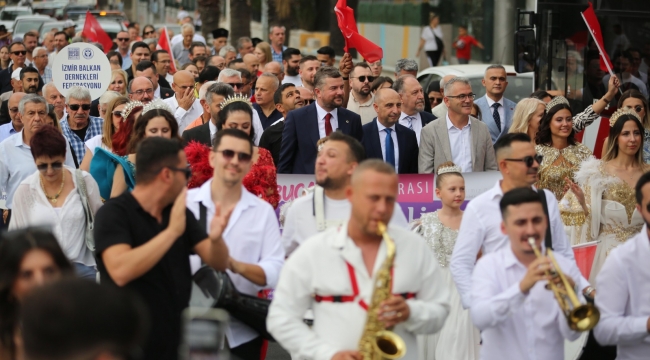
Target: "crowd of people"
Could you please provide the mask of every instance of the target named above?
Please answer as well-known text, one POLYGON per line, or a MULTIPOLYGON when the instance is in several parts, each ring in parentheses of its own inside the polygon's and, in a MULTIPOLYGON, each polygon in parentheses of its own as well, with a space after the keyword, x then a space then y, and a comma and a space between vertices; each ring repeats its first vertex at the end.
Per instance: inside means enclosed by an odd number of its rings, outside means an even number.
MULTIPOLYGON (((649 311, 650 278, 644 261, 650 253, 648 224, 650 220, 650 114, 646 94, 636 89, 621 90, 630 78, 611 76, 601 97, 581 112, 574 111, 569 93, 539 91, 516 103, 504 97, 509 80, 504 65, 487 65, 483 81, 486 94, 478 99, 469 79, 450 75, 424 89, 416 77, 419 64, 410 58, 396 61, 394 76, 385 76, 381 62, 356 62, 346 52, 336 65, 335 49, 325 45, 313 55, 285 46, 285 27, 271 25, 268 42, 242 38, 230 41, 227 29, 214 29, 210 45, 188 21, 170 41, 171 53, 151 47, 157 29, 149 25, 116 34, 114 50, 106 52, 112 68, 109 89, 96 100, 81 86, 64 93, 53 83, 48 61, 73 40, 74 27, 52 32, 40 47, 32 32, 6 46, 11 60, 0 73, 3 90, 0 122, 0 187, 7 195, 1 223, 10 231, 0 235, 0 359, 100 359, 103 353, 120 358, 177 359, 181 340, 181 314, 190 302, 193 275, 207 267, 227 274, 238 293, 271 299, 264 335, 234 313, 223 331, 230 354, 237 359, 261 359, 270 335, 295 358, 347 360, 366 358, 357 344, 374 320, 403 339, 407 359, 563 359, 564 341, 579 338, 545 284, 556 279, 547 270, 558 266, 532 249, 554 249, 555 259, 581 301, 594 301, 602 316, 586 348, 607 359, 640 359, 648 354, 649 311), (409 223, 397 202, 399 174, 435 174, 435 192, 443 207, 409 223), (277 174, 310 174, 316 186, 281 208, 277 174), (575 136, 593 123, 609 107, 610 130, 598 157, 575 136), (463 207, 466 189, 463 173, 500 171, 502 179, 463 207), (596 255, 587 277, 578 270, 572 247, 596 242, 596 255), (71 335, 64 339, 58 329, 36 316, 65 324, 71 335), (375 281, 378 274, 389 274, 390 282, 375 281), (378 304, 377 292, 386 295, 378 304)), ((433 64, 443 55, 441 48, 432 49, 439 30, 436 18, 432 18, 424 48, 433 64)), ((464 32, 465 46, 483 46, 464 32)))

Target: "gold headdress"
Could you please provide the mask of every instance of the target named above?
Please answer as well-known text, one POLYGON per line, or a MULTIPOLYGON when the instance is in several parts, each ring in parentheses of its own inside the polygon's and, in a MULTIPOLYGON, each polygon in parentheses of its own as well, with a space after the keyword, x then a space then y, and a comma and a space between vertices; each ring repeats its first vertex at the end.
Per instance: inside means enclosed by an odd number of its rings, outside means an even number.
POLYGON ((156 109, 158 109, 165 110, 169 112, 173 115, 174 114, 170 106, 162 100, 160 99, 154 99, 154 100, 144 106, 142 113, 142 115, 143 115, 149 111, 156 109))
POLYGON ((545 108, 545 112, 548 113, 554 106, 562 104, 570 105, 568 101, 565 97, 561 96, 556 96, 547 104, 545 108))
POLYGON ((252 104, 248 97, 244 96, 246 95, 235 94, 234 96, 230 96, 222 102, 220 104, 220 108, 223 109, 228 105, 237 102, 243 102, 245 103, 252 108, 252 104))
POLYGON ((632 109, 624 108, 619 108, 617 111, 612 114, 609 120, 609 123, 610 127, 613 127, 618 119, 622 116, 624 115, 628 115, 632 116, 641 122, 641 120, 637 112, 632 109))
POLYGON ((122 121, 124 122, 135 108, 138 107, 144 107, 143 103, 139 101, 131 101, 127 103, 125 107, 122 111, 122 121))
POLYGON ((456 165, 452 165, 454 166, 444 166, 438 169, 437 174, 437 175, 441 175, 447 173, 462 173, 462 169, 458 166, 456 165))

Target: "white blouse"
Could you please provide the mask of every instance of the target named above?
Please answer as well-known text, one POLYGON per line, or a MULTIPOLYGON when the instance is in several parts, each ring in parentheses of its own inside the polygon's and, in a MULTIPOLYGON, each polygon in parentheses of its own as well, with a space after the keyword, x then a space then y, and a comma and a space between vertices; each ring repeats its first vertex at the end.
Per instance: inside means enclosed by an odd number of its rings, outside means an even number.
POLYGON ((424 47, 424 51, 435 51, 439 50, 435 38, 435 36, 439 37, 442 41, 443 35, 442 31, 441 26, 437 26, 437 27, 433 29, 429 26, 427 26, 422 29, 421 37, 425 42, 424 47))
MULTIPOLYGON (((26 178, 18 187, 15 193, 11 219, 9 227, 10 230, 33 226, 49 226, 57 239, 63 251, 69 260, 89 266, 94 266, 96 263, 92 253, 86 246, 85 239, 86 220, 80 195, 78 193, 74 167, 64 166, 64 169, 68 170, 72 176, 75 187, 66 198, 61 208, 54 208, 43 192, 40 182, 40 175, 38 171, 26 178)), ((85 181, 89 204, 92 211, 96 213, 102 203, 97 184, 90 174, 83 171, 83 177, 85 181)))
POLYGON ((110 152, 112 150, 109 148, 103 143, 102 138, 103 134, 100 134, 93 137, 85 142, 85 145, 91 152, 94 156, 95 150, 98 146, 99 147, 110 152))

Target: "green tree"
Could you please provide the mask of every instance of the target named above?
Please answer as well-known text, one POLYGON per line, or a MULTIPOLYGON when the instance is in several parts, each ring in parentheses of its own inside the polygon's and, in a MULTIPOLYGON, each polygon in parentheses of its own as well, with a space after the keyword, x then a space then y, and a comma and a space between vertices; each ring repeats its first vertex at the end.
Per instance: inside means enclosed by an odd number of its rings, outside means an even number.
POLYGON ((213 30, 219 28, 220 13, 221 7, 220 0, 198 0, 198 9, 202 21, 202 25, 201 30, 203 36, 207 39, 208 35, 213 30))
POLYGON ((251 15, 251 3, 247 0, 230 0, 230 5, 231 31, 230 35, 231 43, 235 44, 240 37, 250 37, 251 33, 250 31, 251 15))

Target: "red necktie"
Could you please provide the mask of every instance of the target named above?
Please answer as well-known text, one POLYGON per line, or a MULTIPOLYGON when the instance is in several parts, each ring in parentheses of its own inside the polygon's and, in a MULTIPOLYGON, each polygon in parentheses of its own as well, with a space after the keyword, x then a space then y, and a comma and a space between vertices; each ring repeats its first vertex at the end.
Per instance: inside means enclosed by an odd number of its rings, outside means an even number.
POLYGON ((325 130, 326 136, 329 136, 331 133, 333 129, 332 130, 331 120, 332 116, 331 113, 327 113, 325 117, 325 130))

